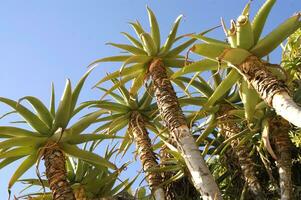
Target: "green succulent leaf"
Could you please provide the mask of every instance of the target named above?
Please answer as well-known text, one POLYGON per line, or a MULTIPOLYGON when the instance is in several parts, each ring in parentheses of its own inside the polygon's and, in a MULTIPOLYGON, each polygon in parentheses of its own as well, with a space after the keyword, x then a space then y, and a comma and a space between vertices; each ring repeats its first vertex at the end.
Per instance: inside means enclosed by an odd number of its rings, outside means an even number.
POLYGON ((134 45, 138 48, 143 49, 143 47, 141 43, 139 41, 129 34, 125 32, 121 32, 121 34, 122 34, 134 45))
MULTIPOLYGON (((140 36, 141 40, 143 44, 144 49, 147 53, 147 55, 152 56, 156 55, 157 53, 157 48, 155 43, 152 37, 147 33, 142 33, 140 36)), ((137 53, 136 55, 138 55, 137 53)))
POLYGON ((31 131, 29 131, 25 129, 15 127, 5 126, 0 126, 0 134, 14 137, 19 137, 34 136, 38 136, 38 134, 31 131))
POLYGON ((260 58, 267 55, 271 52, 278 46, 288 37, 292 34, 299 28, 301 27, 301 24, 299 20, 301 15, 301 13, 299 13, 291 17, 281 24, 266 36, 257 43, 250 51, 252 53, 260 58))
POLYGON ((87 78, 94 68, 90 68, 92 69, 89 69, 79 81, 75 87, 72 93, 72 96, 70 110, 70 116, 72 116, 77 103, 78 98, 84 84, 87 78))
POLYGON ((108 43, 107 43, 109 45, 116 47, 120 49, 125 50, 125 51, 135 55, 146 55, 146 52, 143 50, 134 46, 125 44, 108 43))
POLYGON ((51 84, 51 91, 50 104, 49 109, 53 119, 55 116, 55 91, 53 81, 51 84))
POLYGON ((173 68, 183 68, 181 67, 185 66, 185 62, 187 62, 183 59, 175 58, 164 58, 163 61, 165 66, 173 68))
POLYGON ((208 37, 205 36, 200 34, 196 34, 198 35, 191 35, 190 37, 197 39, 209 44, 214 44, 223 46, 227 48, 230 48, 229 44, 223 41, 218 40, 208 37))
POLYGON ((22 162, 14 173, 9 182, 8 186, 9 190, 21 176, 34 165, 37 160, 38 156, 37 152, 35 152, 31 154, 33 155, 28 156, 23 162, 22 162))
POLYGON ((71 136, 64 139, 63 141, 68 143, 69 144, 73 145, 75 144, 79 144, 91 141, 101 140, 108 139, 120 139, 123 137, 107 135, 103 134, 80 134, 82 135, 71 136))
POLYGON ((204 59, 185 66, 183 68, 172 74, 171 79, 174 79, 180 76, 187 74, 196 72, 200 73, 204 71, 221 69, 225 67, 225 64, 219 65, 217 61, 213 61, 208 59, 204 59))
POLYGON ((178 46, 173 49, 170 50, 166 55, 166 57, 175 57, 182 52, 192 44, 194 43, 196 39, 191 39, 178 46))
POLYGON ((135 72, 135 73, 130 74, 127 76, 123 77, 120 81, 114 82, 114 85, 108 90, 107 91, 101 98, 101 100, 109 94, 116 89, 120 89, 122 86, 123 85, 130 81, 131 80, 138 76, 139 72, 135 72))
POLYGON ((28 136, 24 137, 21 137, 11 138, 0 142, 0 149, 3 149, 10 148, 18 146, 37 146, 41 144, 47 140, 47 138, 43 137, 33 137, 28 136))
POLYGON ((145 76, 146 72, 145 71, 141 71, 143 72, 137 76, 134 80, 130 89, 130 96, 134 97, 136 94, 137 96, 137 94, 139 90, 143 85, 145 80, 145 76))
POLYGON ((97 86, 104 82, 112 79, 117 78, 121 76, 127 76, 133 73, 137 73, 142 71, 143 69, 144 71, 144 65, 139 63, 123 69, 122 72, 118 71, 112 72, 114 73, 109 74, 105 77, 99 81, 97 82, 95 86, 97 86))
POLYGON ((184 77, 180 76, 182 77, 177 77, 177 79, 181 81, 189 84, 199 92, 207 97, 211 96, 214 91, 213 90, 208 84, 209 83, 207 83, 201 79, 199 81, 195 81, 195 80, 191 82, 191 79, 186 77, 184 77))
POLYGON ((209 107, 213 105, 225 95, 241 77, 241 75, 234 69, 233 68, 230 72, 222 82, 215 90, 213 94, 210 96, 206 105, 207 106, 209 107))
POLYGON ((156 46, 156 52, 160 51, 159 50, 161 45, 159 44, 161 43, 160 38, 160 31, 158 23, 156 17, 153 12, 148 6, 147 9, 151 30, 151 35, 153 39, 156 46))
POLYGON ((21 159, 23 156, 18 156, 20 157, 12 157, 1 160, 0 165, 0 170, 10 164, 16 161, 17 160, 21 159))
POLYGON ((93 66, 102 62, 123 62, 132 56, 133 55, 126 55, 122 56, 115 56, 107 57, 99 59, 98 59, 94 61, 90 64, 89 63, 89 67, 93 66))
POLYGON ((134 63, 138 63, 143 65, 144 67, 144 64, 149 63, 147 62, 151 61, 152 57, 151 56, 143 55, 136 55, 132 56, 125 61, 122 66, 120 71, 122 72, 124 70, 123 68, 130 64, 134 63))
POLYGON ((67 126, 70 119, 70 113, 72 98, 72 94, 71 83, 69 79, 68 79, 66 83, 65 89, 57 110, 54 121, 53 131, 55 131, 59 128, 61 128, 65 129, 67 126))
POLYGON ((92 114, 82 118, 82 119, 78 121, 74 124, 68 129, 70 132, 72 136, 70 137, 75 137, 75 135, 79 135, 80 134, 91 125, 95 122, 98 117, 106 112, 107 111, 101 110, 100 111, 96 111, 96 112, 92 114))
POLYGON ((64 151, 66 153, 73 157, 78 158, 91 163, 97 166, 102 166, 107 167, 112 169, 116 169, 116 166, 112 163, 104 158, 101 157, 94 153, 83 150, 73 145, 65 144, 61 144, 61 147, 64 151))
POLYGON ((40 133, 44 135, 48 135, 49 133, 49 129, 45 123, 39 119, 39 117, 25 107, 18 103, 18 102, 2 97, 0 97, 0 101, 8 105, 17 111, 26 121, 31 127, 40 133))
POLYGON ((140 38, 140 35, 145 32, 142 27, 140 23, 137 21, 135 22, 137 23, 130 22, 130 24, 136 33, 137 37, 140 38))
POLYGON ((29 155, 37 149, 31 148, 33 147, 23 146, 25 147, 20 147, 12 149, 13 150, 8 150, 4 152, 1 152, 0 155, 0 159, 6 158, 17 157, 22 157, 28 155, 29 155))
POLYGON ((254 18, 252 24, 253 33, 254 37, 254 43, 256 44, 259 39, 266 21, 267 18, 272 8, 276 1, 277 0, 267 0, 257 13, 254 18))
POLYGON ((37 98, 32 96, 27 96, 22 98, 19 100, 19 104, 22 100, 27 100, 34 108, 36 110, 37 114, 42 121, 46 124, 49 129, 51 129, 53 121, 53 117, 46 106, 37 98))
POLYGON ((123 113, 127 113, 129 110, 128 106, 127 106, 113 102, 105 101, 99 101, 99 102, 95 104, 95 108, 96 107, 108 110, 109 111, 123 113))
POLYGON ((175 21, 167 39, 164 45, 163 44, 163 48, 161 52, 163 55, 167 53, 170 49, 172 47, 172 43, 173 44, 176 37, 177 30, 180 22, 183 16, 181 14, 175 21))
MULTIPOLYGON (((109 92, 111 93, 108 93, 115 101, 121 104, 126 104, 126 102, 122 97, 117 94, 113 92, 109 92)), ((102 91, 107 92, 109 91, 105 88, 101 87, 96 87, 102 91)))

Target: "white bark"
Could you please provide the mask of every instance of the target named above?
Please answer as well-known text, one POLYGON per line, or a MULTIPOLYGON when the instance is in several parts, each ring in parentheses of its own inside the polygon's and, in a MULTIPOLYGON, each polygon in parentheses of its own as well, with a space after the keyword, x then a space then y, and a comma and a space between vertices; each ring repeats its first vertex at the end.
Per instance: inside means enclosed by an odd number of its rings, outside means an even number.
POLYGON ((301 127, 301 108, 294 102, 292 98, 288 93, 283 91, 283 92, 276 93, 273 97, 272 101, 272 105, 275 110, 277 114, 281 116, 289 122, 293 124, 298 127, 301 127))
POLYGON ((291 191, 293 190, 286 190, 287 186, 292 186, 290 185, 286 185, 286 184, 291 182, 291 174, 288 174, 286 170, 282 167, 279 167, 280 184, 281 192, 281 200, 290 200, 292 195, 291 191))
POLYGON ((173 134, 178 135, 178 139, 179 147, 182 151, 181 152, 187 166, 190 172, 192 181, 193 181, 195 188, 199 191, 201 195, 203 200, 220 200, 222 199, 220 191, 203 158, 201 155, 199 150, 192 136, 188 127, 186 126, 181 126, 173 131, 173 134))
POLYGON ((165 200, 165 196, 164 191, 162 188, 158 188, 154 191, 154 195, 153 193, 155 200, 165 200))

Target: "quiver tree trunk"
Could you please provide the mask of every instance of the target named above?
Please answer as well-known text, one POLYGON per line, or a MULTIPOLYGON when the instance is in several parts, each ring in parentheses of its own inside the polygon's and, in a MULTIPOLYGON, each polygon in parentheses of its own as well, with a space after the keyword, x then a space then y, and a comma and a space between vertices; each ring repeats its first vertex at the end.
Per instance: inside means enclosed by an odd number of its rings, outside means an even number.
POLYGON ((168 79, 165 67, 161 59, 154 59, 150 64, 149 70, 149 74, 151 77, 155 91, 156 100, 161 116, 173 138, 176 140, 177 146, 181 153, 189 170, 193 184, 200 193, 204 199, 222 199, 220 191, 201 154, 193 138, 179 103, 175 92, 170 80, 168 79))
MULTIPOLYGON (((172 182, 164 185, 165 197, 166 200, 198 200, 200 199, 200 195, 199 193, 192 184, 188 177, 184 176, 178 180, 172 182)), ((172 158, 172 155, 168 152, 168 148, 167 145, 163 145, 161 149, 160 150, 160 154, 161 166, 164 167, 169 167, 174 165, 167 161, 172 158)), ((172 176, 176 175, 176 172, 175 172, 165 171, 167 172, 162 172, 163 182, 168 181, 172 176)), ((174 146, 176 146, 176 144, 174 144, 172 138, 167 141, 174 146)))
POLYGON ((52 141, 49 141, 44 148, 43 153, 43 159, 45 160, 46 176, 48 180, 50 189, 52 192, 53 200, 75 200, 74 194, 72 189, 67 179, 67 176, 65 164, 65 156, 63 152, 60 148, 58 144, 52 141))
POLYGON ((153 151, 152 150, 152 146, 151 141, 148 135, 148 133, 145 127, 145 122, 142 116, 139 112, 134 111, 131 115, 130 126, 130 128, 132 132, 135 139, 136 144, 140 158, 143 168, 144 171, 146 175, 146 179, 153 194, 156 200, 164 200, 164 193, 163 189, 158 186, 161 184, 162 180, 160 173, 148 170, 158 167, 158 165, 156 157, 153 151))
MULTIPOLYGON (((249 154, 251 150, 247 145, 243 144, 239 146, 237 145, 240 143, 239 139, 233 139, 230 144, 232 148, 238 159, 239 164, 241 168, 245 181, 250 191, 256 198, 257 199, 265 199, 264 193, 260 184, 260 182, 256 176, 256 173, 255 164, 251 157, 250 158, 249 154)), ((231 109, 231 108, 228 104, 223 104, 219 113, 218 125, 220 129, 221 134, 227 139, 230 138, 236 134, 240 133, 242 130, 240 126, 235 122, 234 123, 235 117, 228 114, 228 113, 231 109)))
POLYGON ((254 88, 258 92, 260 96, 267 104, 275 109, 276 113, 282 117, 296 126, 301 127, 301 109, 293 100, 289 93, 284 81, 278 79, 269 71, 267 67, 268 63, 264 63, 255 56, 249 56, 244 62, 237 67, 237 68, 254 88))
POLYGON ((277 161, 276 161, 279 173, 279 183, 281 191, 281 200, 288 200, 293 199, 293 193, 292 174, 291 170, 292 164, 292 160, 291 151, 292 145, 288 134, 290 129, 291 128, 289 123, 285 120, 280 117, 275 117, 270 120, 270 134, 272 137, 273 143, 275 148, 275 152, 277 157, 277 161))

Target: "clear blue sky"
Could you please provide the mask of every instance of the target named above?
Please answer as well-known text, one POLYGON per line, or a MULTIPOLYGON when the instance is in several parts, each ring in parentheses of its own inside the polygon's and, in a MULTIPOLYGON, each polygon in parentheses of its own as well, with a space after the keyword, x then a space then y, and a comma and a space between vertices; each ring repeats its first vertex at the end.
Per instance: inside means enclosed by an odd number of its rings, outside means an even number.
MULTIPOLYGON (((74 84, 83 74, 86 70, 86 66, 94 59, 118 53, 115 49, 105 45, 106 42, 124 42, 125 40, 119 32, 131 30, 126 22, 138 19, 144 26, 148 25, 147 16, 145 6, 149 5, 157 15, 162 34, 166 36, 174 19, 180 14, 184 14, 184 20, 179 29, 181 33, 197 32, 218 25, 220 17, 224 17, 227 22, 232 18, 236 18, 240 13, 247 0, 172 0, 155 0, 151 1, 141 0, 110 0, 106 1, 96 0, 83 1, 75 0, 51 0, 37 1, 32 0, 22 1, 11 0, 7 1, 2 0, 0 6, 0 96, 16 99, 26 95, 37 96, 48 104, 50 93, 50 83, 54 81, 58 95, 62 92, 66 77, 71 78, 74 84)), ((301 9, 301 0, 279 0, 271 13, 265 32, 273 28, 295 12, 301 9)), ((117 69, 118 66, 105 65, 96 69, 90 78, 81 97, 81 101, 99 97, 101 93, 90 90, 91 86, 111 69, 117 69)), ((11 165, 0 172, 0 191, 1 199, 7 199, 6 187, 8 180, 14 170, 15 165, 11 165)), ((253 0, 251 18, 264 0, 253 0)), ((272 55, 272 61, 279 62, 279 52, 272 55)), ((8 110, 1 103, 0 108, 0 115, 8 110)), ((223 38, 222 31, 216 31, 211 35, 218 35, 223 38)), ((13 188, 15 193, 20 190, 20 185, 13 188)), ((5 123, 0 121, 1 126, 5 123)))

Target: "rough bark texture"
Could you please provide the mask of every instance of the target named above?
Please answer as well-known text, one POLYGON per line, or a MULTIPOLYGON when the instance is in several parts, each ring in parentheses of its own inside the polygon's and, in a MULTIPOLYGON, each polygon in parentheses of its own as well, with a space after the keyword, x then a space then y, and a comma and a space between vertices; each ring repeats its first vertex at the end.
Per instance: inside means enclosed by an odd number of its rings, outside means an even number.
MULTIPOLYGON (((256 198, 257 199, 265 199, 264 193, 257 177, 256 178, 256 173, 255 164, 251 157, 249 156, 250 150, 247 145, 242 145, 238 148, 239 140, 240 139, 233 139, 231 142, 231 146, 237 157, 245 180, 251 192, 256 198)), ((228 115, 228 112, 232 109, 230 105, 224 104, 219 112, 219 120, 218 124, 221 131, 221 133, 225 138, 229 138, 242 131, 241 127, 236 123, 231 120, 236 119, 232 116, 228 115)))
POLYGON ((88 198, 86 196, 85 189, 81 186, 77 188, 74 190, 74 195, 76 200, 88 200, 88 198))
POLYGON ((134 136, 136 144, 140 158, 143 168, 144 171, 146 175, 146 179, 153 193, 158 189, 158 185, 161 184, 162 180, 160 173, 147 171, 152 168, 158 167, 158 165, 156 157, 153 151, 152 150, 152 146, 151 141, 148 135, 148 133, 145 127, 145 122, 142 115, 138 112, 135 111, 131 113, 130 128, 134 136))
POLYGON ((286 92, 288 91, 284 81, 280 80, 279 80, 268 70, 266 66, 270 64, 263 63, 262 61, 261 61, 255 56, 249 56, 242 64, 238 66, 238 68, 241 72, 247 79, 249 82, 259 94, 263 100, 264 99, 270 106, 272 106, 273 96, 277 93, 282 92, 286 92))
POLYGON ((180 106, 175 92, 170 81, 167 76, 166 70, 163 63, 161 59, 154 59, 151 63, 149 69, 149 73, 152 79, 153 85, 155 89, 155 94, 160 114, 171 134, 174 138, 177 143, 177 146, 182 154, 185 160, 187 166, 191 175, 192 180, 196 188, 201 194, 204 199, 221 199, 221 195, 220 191, 202 157, 196 144, 191 134, 180 106))
POLYGON ((275 147, 277 159, 277 165, 279 173, 279 181, 281 192, 281 200, 288 200, 293 199, 293 193, 292 174, 291 169, 292 165, 291 148, 292 146, 288 133, 291 127, 289 123, 285 120, 280 117, 276 117, 270 120, 270 128, 271 132, 270 132, 273 139, 273 142, 275 147))
POLYGON ((301 108, 295 103, 290 95, 286 85, 283 80, 279 80, 268 70, 267 66, 270 66, 271 64, 260 61, 257 57, 252 55, 246 58, 244 62, 237 66, 237 70, 243 75, 259 94, 262 99, 270 106, 274 108, 277 114, 281 116, 288 121, 298 127, 301 127, 301 108))
POLYGON ((50 141, 45 147, 43 157, 45 161, 46 174, 49 184, 51 190, 53 195, 53 200, 75 200, 75 198, 71 187, 67 179, 66 173, 65 162, 65 157, 63 152, 58 145, 54 142, 50 141))
MULTIPOLYGON (((164 187, 165 195, 166 200, 200 200, 200 196, 198 192, 190 181, 187 176, 184 176, 184 177, 178 180, 165 185, 164 187)), ((163 145, 160 151, 160 159, 163 167, 171 166, 174 165, 167 162, 172 156, 168 151, 167 152, 168 148, 166 145, 163 145)), ((175 172, 163 172, 162 174, 163 180, 164 182, 168 180, 177 173, 175 172)), ((168 142, 174 146, 176 146, 172 139, 168 139, 170 140, 168 142)))

